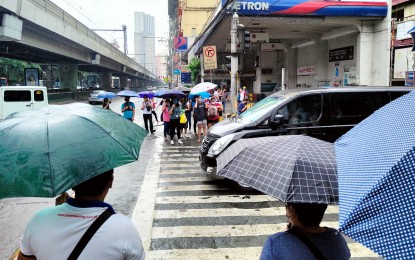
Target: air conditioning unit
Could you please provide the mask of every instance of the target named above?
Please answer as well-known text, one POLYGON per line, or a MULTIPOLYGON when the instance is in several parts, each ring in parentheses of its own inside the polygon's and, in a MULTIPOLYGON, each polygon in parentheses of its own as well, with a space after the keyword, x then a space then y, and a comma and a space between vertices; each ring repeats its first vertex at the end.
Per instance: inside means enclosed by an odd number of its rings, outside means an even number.
POLYGON ((254 43, 255 42, 269 42, 269 33, 261 33, 251 32, 250 37, 250 41, 254 43))
POLYGON ((261 51, 267 52, 265 51, 267 51, 284 50, 285 48, 285 44, 283 43, 262 43, 261 46, 261 51))

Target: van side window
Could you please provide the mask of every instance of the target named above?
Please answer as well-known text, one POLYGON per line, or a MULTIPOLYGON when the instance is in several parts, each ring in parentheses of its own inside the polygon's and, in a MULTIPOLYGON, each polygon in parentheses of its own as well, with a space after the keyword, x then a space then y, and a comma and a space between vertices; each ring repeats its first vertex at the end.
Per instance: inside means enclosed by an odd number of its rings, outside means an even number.
POLYGON ((316 94, 312 95, 308 95, 299 97, 283 107, 282 109, 278 111, 279 114, 284 115, 284 120, 285 124, 295 124, 300 123, 313 122, 319 119, 321 112, 321 103, 322 98, 321 94, 316 94))
POLYGON ((7 102, 30 102, 31 100, 31 91, 29 90, 8 90, 4 91, 4 101, 7 102))
POLYGON ((357 124, 370 115, 375 111, 381 107, 389 102, 389 98, 386 92, 373 92, 369 93, 361 92, 356 92, 354 93, 329 93, 329 99, 330 105, 329 116, 333 125, 344 125, 357 124))
POLYGON ((44 92, 41 90, 35 90, 34 93, 34 101, 44 101, 44 92))

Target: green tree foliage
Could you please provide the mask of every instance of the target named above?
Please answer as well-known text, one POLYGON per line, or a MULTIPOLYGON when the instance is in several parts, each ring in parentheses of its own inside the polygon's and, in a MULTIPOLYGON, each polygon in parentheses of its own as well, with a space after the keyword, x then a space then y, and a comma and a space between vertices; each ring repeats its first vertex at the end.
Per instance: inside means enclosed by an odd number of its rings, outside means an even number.
POLYGON ((191 73, 191 78, 193 83, 196 84, 200 83, 201 78, 200 71, 200 59, 197 57, 193 57, 190 61, 187 67, 188 67, 191 73))
POLYGON ((1 77, 5 77, 8 79, 9 85, 16 84, 24 84, 25 80, 24 69, 27 68, 35 68, 39 69, 40 73, 40 80, 42 74, 40 66, 36 64, 23 61, 0 57, 0 75, 1 77))

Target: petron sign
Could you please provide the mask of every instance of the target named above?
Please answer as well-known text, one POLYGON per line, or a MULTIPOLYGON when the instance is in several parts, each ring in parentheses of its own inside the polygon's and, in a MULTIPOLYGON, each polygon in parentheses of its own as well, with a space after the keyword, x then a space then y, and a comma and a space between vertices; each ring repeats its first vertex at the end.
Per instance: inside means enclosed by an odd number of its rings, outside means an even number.
MULTIPOLYGON (((316 0, 281 0, 277 1, 273 0, 235 0, 234 4, 230 4, 225 8, 230 12, 235 9, 239 15, 265 16, 333 16, 366 17, 386 17, 388 9, 387 1, 381 0, 352 1, 336 0, 314 1, 316 0)), ((222 6, 229 2, 226 0, 222 0, 222 6)))

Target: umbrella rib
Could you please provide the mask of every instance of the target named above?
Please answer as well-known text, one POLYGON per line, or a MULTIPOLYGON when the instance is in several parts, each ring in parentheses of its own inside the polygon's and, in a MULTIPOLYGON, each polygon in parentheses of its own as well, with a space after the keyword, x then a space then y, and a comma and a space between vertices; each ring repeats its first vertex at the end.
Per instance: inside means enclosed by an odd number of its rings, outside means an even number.
POLYGON ((53 196, 55 189, 54 177, 54 173, 52 171, 52 166, 50 154, 49 139, 49 123, 50 122, 46 121, 46 130, 47 136, 46 134, 47 147, 47 151, 49 163, 49 165, 51 176, 50 174, 51 179, 52 191, 52 196, 53 196))

